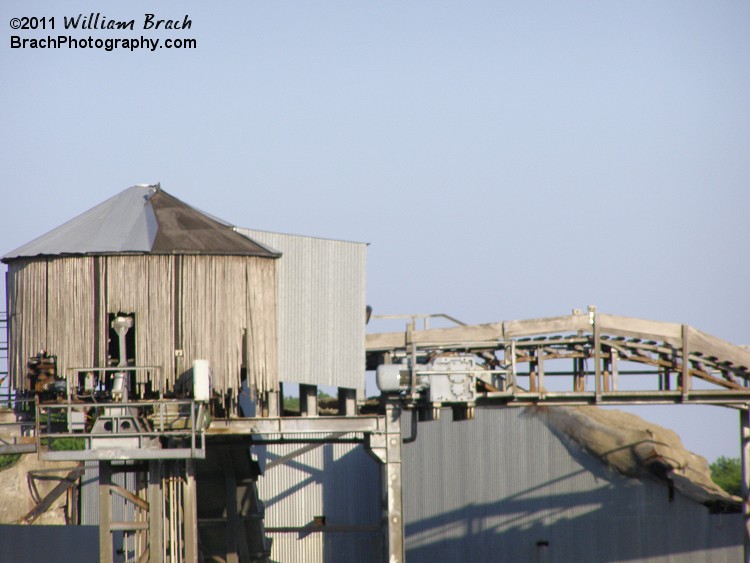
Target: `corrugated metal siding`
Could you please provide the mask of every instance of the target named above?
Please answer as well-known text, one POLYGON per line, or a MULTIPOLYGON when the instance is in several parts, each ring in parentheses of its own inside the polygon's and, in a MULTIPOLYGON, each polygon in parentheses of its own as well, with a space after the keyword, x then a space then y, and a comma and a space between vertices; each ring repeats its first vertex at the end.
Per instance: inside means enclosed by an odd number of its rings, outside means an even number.
POLYGON ((356 389, 361 396, 364 392, 365 287, 366 244, 267 232, 248 229, 236 229, 240 233, 281 252, 282 256, 277 262, 279 290, 278 296, 279 360, 280 380, 313 385, 341 387, 356 389))
MULTIPOLYGON (((98 531, 99 521, 99 462, 85 462, 85 471, 81 481, 80 500, 80 525, 88 527, 95 527, 98 531)), ((116 494, 111 494, 112 510, 112 521, 128 522, 136 520, 136 515, 140 519, 145 519, 145 514, 141 511, 137 511, 135 505, 116 494)), ((115 553, 140 553, 134 533, 114 532, 113 536, 113 549, 115 553)), ((112 478, 113 483, 134 493, 138 492, 137 478, 135 473, 113 473, 112 478)), ((125 557, 121 555, 115 557, 114 562, 125 561, 125 557)))
MULTIPOLYGON (((326 525, 381 526, 381 466, 366 453, 363 446, 351 444, 325 444, 285 463, 268 469, 258 482, 259 496, 265 504, 265 528, 282 527, 299 527, 311 524, 315 516, 326 516, 326 525)), ((376 562, 381 561, 382 535, 379 531, 348 531, 342 532, 299 534, 295 533, 268 532, 269 537, 273 538, 272 561, 314 563, 347 561, 376 562)), ((301 444, 289 444, 253 448, 254 455, 264 464, 299 449, 301 444)))
POLYGON ((742 554, 742 518, 738 515, 710 515, 708 509, 676 493, 673 503, 668 500, 668 488, 656 482, 624 478, 573 444, 564 443, 537 417, 515 409, 478 409, 475 421, 452 422, 447 410, 440 421, 420 423, 417 441, 403 447, 403 485, 407 559, 409 563, 455 561, 537 561, 539 549, 546 549, 546 562, 652 561, 657 562, 740 561, 742 554), (547 548, 536 545, 543 541, 550 543, 547 548))
MULTIPOLYGON (((85 471, 81 481, 80 502, 80 525, 99 525, 99 462, 93 462, 85 462, 85 471)), ((135 519, 136 511, 135 506, 118 495, 111 495, 112 503, 112 521, 131 521, 135 519)), ((134 493, 138 492, 136 474, 132 472, 113 473, 112 478, 113 483, 134 493)))

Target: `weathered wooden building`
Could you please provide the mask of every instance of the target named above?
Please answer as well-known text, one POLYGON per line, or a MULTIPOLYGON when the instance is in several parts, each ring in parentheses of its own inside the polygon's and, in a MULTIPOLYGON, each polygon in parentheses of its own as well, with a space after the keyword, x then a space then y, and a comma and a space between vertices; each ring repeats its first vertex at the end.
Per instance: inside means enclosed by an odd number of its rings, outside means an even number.
MULTIPOLYGON (((29 357, 43 350, 57 358, 58 374, 69 376, 73 367, 108 367, 115 364, 110 324, 115 314, 126 314, 134 319, 129 357, 136 366, 159 366, 165 389, 170 390, 184 373, 191 369, 194 359, 208 359, 212 370, 214 391, 228 397, 236 397, 245 373, 250 387, 261 394, 278 389, 276 302, 276 260, 281 254, 234 231, 231 226, 199 211, 155 186, 133 186, 50 232, 5 255, 2 260, 7 266, 7 302, 9 321, 9 363, 15 389, 27 389, 26 366, 29 357)), ((153 382, 138 381, 138 391, 157 390, 153 382)), ((153 373, 141 372, 138 378, 153 378, 153 373)))

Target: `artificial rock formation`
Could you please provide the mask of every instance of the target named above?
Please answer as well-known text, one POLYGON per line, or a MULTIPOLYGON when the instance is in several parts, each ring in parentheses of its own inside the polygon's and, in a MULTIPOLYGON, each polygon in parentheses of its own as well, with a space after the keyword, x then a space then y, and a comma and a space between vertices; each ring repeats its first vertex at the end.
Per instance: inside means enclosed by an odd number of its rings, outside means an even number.
POLYGON ((603 409, 591 406, 577 407, 539 407, 531 411, 535 416, 540 416, 551 429, 577 444, 623 475, 638 478, 651 477, 666 483, 688 497, 715 510, 739 511, 741 500, 727 493, 712 481, 709 467, 705 458, 687 450, 678 435, 673 431, 647 421, 636 415, 618 410, 603 409))

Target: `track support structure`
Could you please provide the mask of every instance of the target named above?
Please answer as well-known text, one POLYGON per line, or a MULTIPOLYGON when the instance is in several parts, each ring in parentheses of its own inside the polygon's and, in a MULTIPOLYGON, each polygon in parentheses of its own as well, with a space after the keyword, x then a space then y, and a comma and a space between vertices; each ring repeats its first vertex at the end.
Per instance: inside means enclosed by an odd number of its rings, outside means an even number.
POLYGON ((750 409, 750 403, 747 403, 744 409, 740 410, 740 429, 741 451, 742 481, 743 532, 744 558, 745 563, 750 563, 750 409))
POLYGON ((384 561, 391 563, 401 563, 405 562, 403 517, 401 447, 402 443, 401 424, 402 406, 392 403, 386 403, 385 410, 385 432, 381 432, 369 434, 366 439, 368 450, 382 465, 382 499, 384 526, 386 535, 384 561))

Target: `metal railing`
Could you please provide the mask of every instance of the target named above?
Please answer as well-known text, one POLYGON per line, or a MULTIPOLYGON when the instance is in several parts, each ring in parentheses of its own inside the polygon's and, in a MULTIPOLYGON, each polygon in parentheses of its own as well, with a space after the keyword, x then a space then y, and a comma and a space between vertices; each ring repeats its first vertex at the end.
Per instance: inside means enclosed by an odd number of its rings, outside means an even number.
POLYGON ((36 429, 37 447, 43 459, 71 460, 114 459, 154 459, 205 458, 205 429, 209 425, 204 403, 191 400, 161 400, 149 401, 93 403, 69 402, 49 404, 36 403, 36 429))
POLYGON ((79 380, 82 374, 84 379, 91 376, 90 387, 91 394, 106 387, 106 383, 117 373, 135 374, 135 387, 132 391, 135 396, 144 397, 146 386, 150 384, 152 393, 157 394, 161 400, 165 390, 165 384, 162 367, 158 366, 127 366, 125 367, 72 367, 66 369, 66 394, 69 402, 81 385, 79 380))
POLYGON ((35 427, 34 414, 34 398, 17 392, 13 387, 9 378, 10 369, 9 362, 8 314, 3 310, 0 314, 0 413, 0 454, 28 453, 36 451, 36 446, 33 441, 33 432, 35 427))
POLYGON ((8 320, 7 313, 3 311, 0 314, 0 400, 4 406, 8 402, 11 392, 10 382, 8 380, 9 371, 8 356, 8 320))

